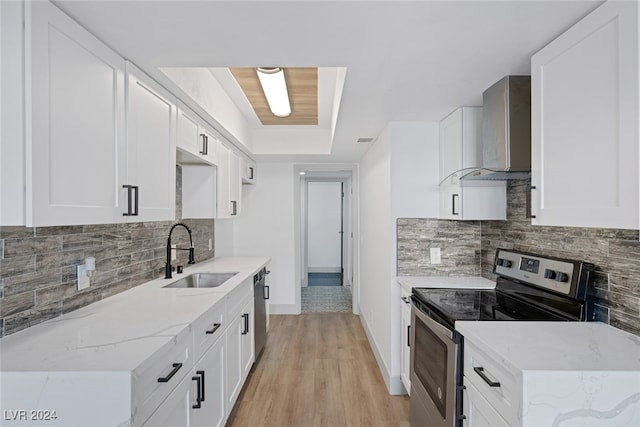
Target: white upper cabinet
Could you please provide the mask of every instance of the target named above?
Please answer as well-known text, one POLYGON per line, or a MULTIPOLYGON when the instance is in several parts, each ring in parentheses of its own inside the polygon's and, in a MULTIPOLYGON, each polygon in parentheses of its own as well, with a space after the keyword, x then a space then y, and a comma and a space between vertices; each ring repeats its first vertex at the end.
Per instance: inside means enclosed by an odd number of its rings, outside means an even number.
POLYGON ((639 142, 638 2, 608 1, 532 57, 532 203, 533 225, 543 225, 637 229, 639 225, 639 142))
POLYGON ((176 153, 176 129, 177 111, 176 102, 173 96, 131 64, 127 63, 127 151, 127 167, 126 182, 122 185, 121 195, 127 208, 125 213, 136 221, 175 220, 175 175, 176 153), (132 206, 129 206, 128 199, 129 194, 133 194, 132 206))
POLYGON ((241 174, 242 184, 256 184, 256 163, 241 155, 240 160, 241 174))
POLYGON ((482 147, 481 143, 482 125, 482 107, 461 107, 440 122, 440 219, 475 220, 501 220, 506 219, 506 181, 464 181, 460 178, 482 166, 482 147))
POLYGON ((118 197, 125 170, 119 166, 125 163, 125 139, 124 60, 49 2, 26 2, 26 175, 27 180, 26 221, 29 226, 59 225, 115 222, 123 216, 118 197))
POLYGON ((440 122, 440 179, 441 183, 457 172, 467 172, 482 167, 482 107, 460 107, 440 122))
POLYGON ((187 153, 187 158, 181 163, 193 163, 199 159, 204 163, 216 165, 217 161, 216 157, 218 140, 215 138, 213 130, 206 125, 202 119, 181 103, 179 103, 178 116, 178 125, 177 146, 183 153, 187 153))
POLYGON ((234 151, 219 143, 217 152, 218 160, 218 166, 216 183, 217 187, 217 218, 232 218, 238 215, 241 209, 241 188, 240 165, 240 158, 234 151))

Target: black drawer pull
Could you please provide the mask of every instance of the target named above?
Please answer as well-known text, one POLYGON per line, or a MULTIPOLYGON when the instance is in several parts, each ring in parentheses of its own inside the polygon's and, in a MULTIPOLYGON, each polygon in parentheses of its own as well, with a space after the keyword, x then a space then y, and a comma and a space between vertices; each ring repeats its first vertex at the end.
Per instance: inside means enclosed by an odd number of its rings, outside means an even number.
POLYGON ((407 347, 410 347, 411 345, 411 325, 408 325, 407 328, 407 347))
POLYGON ((266 300, 270 299, 270 291, 269 286, 266 286, 266 284, 263 288, 264 299, 266 300))
POLYGON ((249 314, 246 313, 242 315, 242 316, 244 320, 243 330, 241 334, 243 335, 247 335, 249 332, 249 314))
POLYGON ((474 367, 473 370, 491 387, 500 387, 500 383, 499 382, 495 382, 490 379, 485 375, 483 367, 474 367))
POLYGON ((172 367, 173 367, 172 371, 165 377, 158 378, 157 382, 162 382, 162 383, 170 381, 172 377, 176 374, 183 365, 182 363, 173 363, 172 367))
POLYGON ((199 374, 198 376, 194 376, 193 375, 192 380, 197 382, 197 390, 196 403, 192 405, 192 408, 196 409, 200 409, 201 407, 201 402, 203 401, 201 392, 202 388, 202 378, 199 374))
POLYGON ((213 329, 209 330, 206 331, 206 334, 212 334, 216 332, 221 326, 221 324, 219 323, 214 323, 213 325, 213 329))

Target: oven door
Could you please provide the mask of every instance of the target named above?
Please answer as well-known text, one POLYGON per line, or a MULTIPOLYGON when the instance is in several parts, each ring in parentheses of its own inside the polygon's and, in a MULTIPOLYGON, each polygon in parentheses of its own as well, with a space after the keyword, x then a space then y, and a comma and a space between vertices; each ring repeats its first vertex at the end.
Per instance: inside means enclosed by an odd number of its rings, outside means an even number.
POLYGON ((431 316, 438 318, 434 312, 428 315, 416 306, 416 301, 412 302, 411 335, 411 374, 410 419, 412 427, 455 427, 460 426, 462 421, 461 412, 462 408, 460 390, 461 382, 459 377, 462 373, 461 337, 456 331, 452 330, 435 320, 431 316))

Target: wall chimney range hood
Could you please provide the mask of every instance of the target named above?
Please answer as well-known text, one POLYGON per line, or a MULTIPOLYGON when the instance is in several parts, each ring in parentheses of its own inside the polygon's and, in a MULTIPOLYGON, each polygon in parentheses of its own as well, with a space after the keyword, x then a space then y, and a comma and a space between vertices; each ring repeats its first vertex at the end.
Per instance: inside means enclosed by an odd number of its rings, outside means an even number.
POLYGON ((531 76, 506 76, 493 85, 483 93, 482 149, 483 157, 482 168, 468 174, 463 178, 473 180, 477 179, 498 180, 530 178, 531 159, 531 76))

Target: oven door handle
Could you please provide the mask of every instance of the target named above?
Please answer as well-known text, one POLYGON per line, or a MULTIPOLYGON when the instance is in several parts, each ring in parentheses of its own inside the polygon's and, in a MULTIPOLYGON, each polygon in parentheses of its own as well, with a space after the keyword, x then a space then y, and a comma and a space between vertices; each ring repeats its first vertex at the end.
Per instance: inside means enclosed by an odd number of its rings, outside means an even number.
POLYGON ((418 317, 434 332, 446 337, 451 340, 455 340, 455 331, 448 328, 439 323, 423 312, 412 302, 412 310, 415 314, 418 317))

